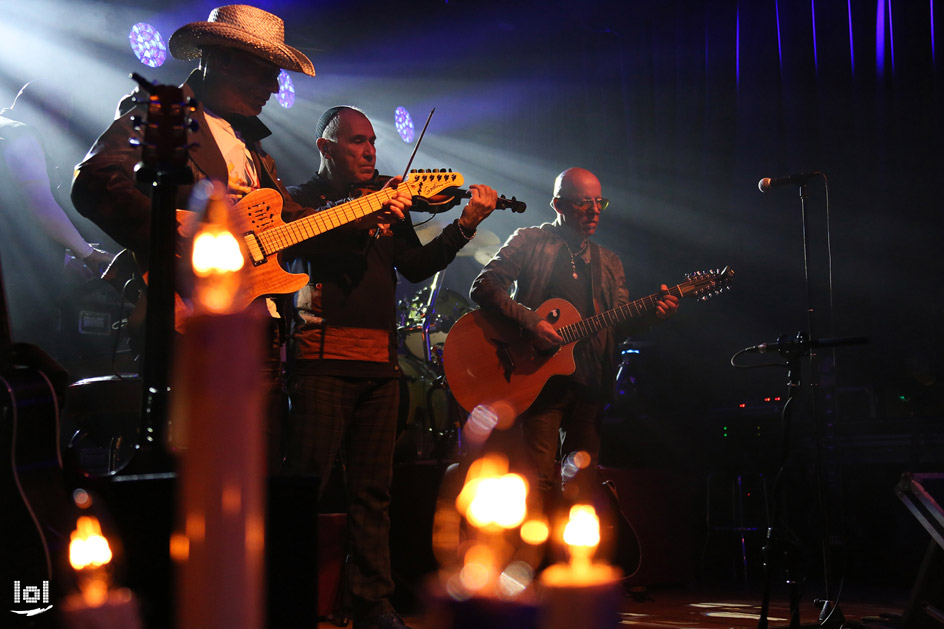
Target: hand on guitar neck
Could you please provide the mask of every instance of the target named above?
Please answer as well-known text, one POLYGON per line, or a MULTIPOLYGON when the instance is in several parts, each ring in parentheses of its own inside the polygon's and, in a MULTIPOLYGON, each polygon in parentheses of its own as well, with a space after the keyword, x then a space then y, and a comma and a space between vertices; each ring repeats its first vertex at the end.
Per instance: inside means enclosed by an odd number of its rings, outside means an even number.
MULTIPOLYGON (((542 319, 531 334, 532 343, 535 349, 541 352, 551 352, 566 341, 558 334, 557 329, 549 320, 542 319)), ((662 295, 662 299, 658 300, 653 308, 655 316, 660 320, 664 320, 674 315, 679 305, 679 297, 670 293, 667 285, 662 284, 660 288, 662 295)))

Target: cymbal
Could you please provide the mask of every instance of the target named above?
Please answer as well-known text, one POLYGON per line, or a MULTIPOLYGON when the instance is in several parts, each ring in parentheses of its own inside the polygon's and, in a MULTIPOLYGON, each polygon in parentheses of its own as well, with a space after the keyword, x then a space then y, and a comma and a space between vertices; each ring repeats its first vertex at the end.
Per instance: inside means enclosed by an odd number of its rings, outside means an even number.
POLYGON ((479 228, 476 232, 475 237, 458 252, 457 256, 468 256, 475 257, 479 251, 489 251, 487 258, 490 259, 499 249, 501 245, 501 240, 495 233, 488 230, 479 228))
POLYGON ((443 225, 436 219, 434 218, 426 222, 421 225, 416 227, 415 231, 422 245, 426 245, 442 232, 443 225))
POLYGON ((483 248, 481 248, 475 251, 472 256, 475 261, 483 266, 485 266, 494 256, 498 252, 499 248, 497 246, 494 250, 483 248))

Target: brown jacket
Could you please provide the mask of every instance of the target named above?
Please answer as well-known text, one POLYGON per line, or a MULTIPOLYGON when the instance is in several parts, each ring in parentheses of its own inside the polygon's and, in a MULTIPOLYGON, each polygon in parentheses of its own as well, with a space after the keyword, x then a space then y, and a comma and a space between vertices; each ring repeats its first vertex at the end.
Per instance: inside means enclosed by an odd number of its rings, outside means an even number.
MULTIPOLYGON (((116 119, 98 139, 77 169, 71 192, 73 203, 79 212, 93 221, 120 244, 135 252, 140 263, 145 264, 150 247, 151 205, 150 185, 137 182, 134 170, 141 157, 141 149, 131 144, 130 139, 143 140, 142 132, 133 128, 131 117, 136 115, 146 119, 146 107, 136 101, 147 101, 139 88, 125 97, 118 106, 116 119)), ((200 103, 202 80, 196 69, 182 86, 184 98, 197 98, 196 110, 190 117, 198 127, 189 136, 190 149, 188 163, 196 181, 207 178, 226 182, 228 178, 226 164, 207 125, 203 107, 200 103)), ((235 124, 244 137, 257 168, 262 186, 278 190, 283 198, 283 218, 290 221, 299 218, 305 211, 293 201, 278 178, 274 161, 262 148, 260 141, 272 133, 257 117, 248 117, 235 124)), ((193 184, 177 186, 176 208, 187 208, 193 184)))

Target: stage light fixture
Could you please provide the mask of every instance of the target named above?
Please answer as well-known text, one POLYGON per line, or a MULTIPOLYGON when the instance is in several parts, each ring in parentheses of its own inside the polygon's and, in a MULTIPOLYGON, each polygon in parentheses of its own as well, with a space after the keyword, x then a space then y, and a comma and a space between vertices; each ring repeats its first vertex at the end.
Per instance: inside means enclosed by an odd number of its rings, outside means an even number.
POLYGON ((280 71, 278 78, 279 86, 279 91, 276 97, 279 104, 283 107, 287 109, 292 107, 295 101, 295 89, 291 78, 284 69, 280 71))
POLYGON ((414 137, 414 126, 410 114, 406 108, 400 106, 395 109, 395 127, 402 140, 407 143, 413 142, 414 137))
POLYGON ((165 62, 167 54, 167 48, 158 30, 149 24, 141 22, 134 25, 129 34, 130 45, 135 55, 144 65, 154 68, 161 66, 165 62))

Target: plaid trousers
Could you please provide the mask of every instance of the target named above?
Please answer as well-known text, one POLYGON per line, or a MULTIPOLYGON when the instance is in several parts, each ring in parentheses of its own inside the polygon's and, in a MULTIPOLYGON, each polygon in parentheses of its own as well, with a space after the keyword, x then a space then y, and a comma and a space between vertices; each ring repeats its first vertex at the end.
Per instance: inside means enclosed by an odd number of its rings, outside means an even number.
POLYGON ((348 508, 349 553, 345 578, 346 593, 350 596, 354 617, 369 616, 393 610, 388 599, 395 587, 391 574, 389 539, 390 523, 389 516, 390 492, 399 398, 399 379, 375 379, 296 374, 289 381, 290 409, 286 443, 285 471, 290 474, 313 475, 320 479, 319 496, 324 493, 337 455, 341 456, 348 508))

